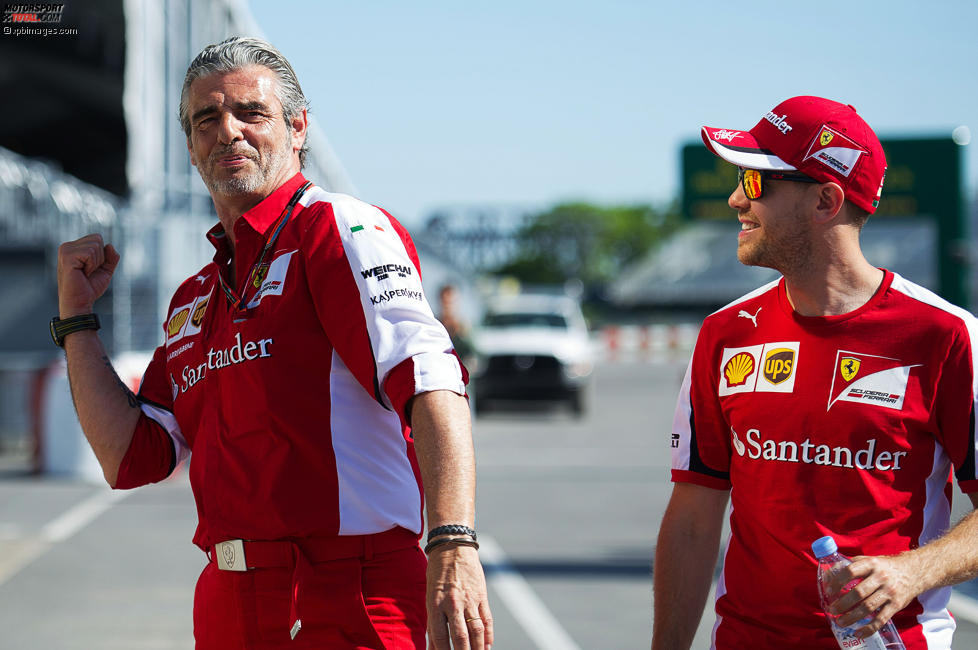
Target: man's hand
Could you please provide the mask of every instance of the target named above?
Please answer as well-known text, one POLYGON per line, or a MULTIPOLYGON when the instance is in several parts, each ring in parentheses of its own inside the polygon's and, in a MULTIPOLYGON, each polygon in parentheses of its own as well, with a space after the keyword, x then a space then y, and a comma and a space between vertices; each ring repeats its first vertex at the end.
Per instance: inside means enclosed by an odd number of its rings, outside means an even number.
POLYGON ((109 285, 111 277, 121 257, 111 244, 105 245, 100 234, 91 234, 76 240, 63 243, 58 249, 58 289, 60 318, 91 313, 96 300, 103 295, 109 285))
MULTIPOLYGON (((475 485, 475 464, 468 405, 464 397, 447 390, 420 393, 412 399, 410 414, 418 462, 424 487, 428 524, 432 532, 441 526, 455 524, 472 528, 474 521, 475 485)), ((459 544, 443 543, 432 548, 428 559, 427 582, 427 599, 429 650, 486 650, 493 642, 493 631, 484 574, 475 548, 459 544)))
POLYGON ((907 606, 921 591, 921 580, 918 563, 912 552, 899 555, 874 557, 858 556, 852 558, 852 564, 833 573, 829 589, 836 593, 845 585, 854 580, 861 580, 851 590, 834 601, 830 607, 830 614, 839 615, 838 625, 849 627, 867 617, 871 619, 869 623, 855 631, 858 637, 865 638, 880 630, 895 614, 907 606))
POLYGON ((856 631, 858 636, 865 638, 879 630, 882 626, 920 594, 931 589, 957 584, 978 577, 978 547, 973 543, 978 534, 978 491, 967 494, 975 509, 944 535, 918 548, 893 556, 855 556, 850 565, 838 571, 830 585, 830 592, 838 593, 844 585, 854 580, 861 580, 849 592, 832 603, 830 613, 840 616, 838 623, 847 627, 870 615, 870 623, 856 631))
POLYGON ((440 650, 482 650, 490 648, 493 642, 493 623, 489 606, 484 574, 476 551, 473 547, 444 544, 433 549, 428 559, 427 580, 427 600, 429 649, 440 650))

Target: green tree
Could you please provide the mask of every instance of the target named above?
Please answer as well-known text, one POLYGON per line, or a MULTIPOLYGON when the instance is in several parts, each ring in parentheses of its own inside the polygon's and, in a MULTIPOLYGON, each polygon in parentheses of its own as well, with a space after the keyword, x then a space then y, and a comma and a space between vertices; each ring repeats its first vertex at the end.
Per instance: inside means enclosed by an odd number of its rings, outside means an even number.
POLYGON ((674 230, 679 221, 674 209, 658 210, 649 205, 601 206, 585 203, 565 203, 531 217, 518 231, 517 253, 512 260, 495 270, 497 274, 514 276, 524 283, 537 284, 558 284, 570 279, 580 279, 588 289, 601 286, 614 279, 623 267, 640 257, 666 235, 674 230))

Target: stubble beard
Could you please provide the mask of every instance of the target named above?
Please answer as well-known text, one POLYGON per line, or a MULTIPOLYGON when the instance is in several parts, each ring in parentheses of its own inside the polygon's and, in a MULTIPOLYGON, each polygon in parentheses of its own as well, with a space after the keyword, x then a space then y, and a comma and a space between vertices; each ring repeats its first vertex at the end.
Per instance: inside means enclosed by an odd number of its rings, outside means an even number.
POLYGON ((256 193, 271 179, 286 162, 291 149, 291 139, 287 137, 280 147, 273 148, 263 157, 260 151, 246 144, 236 146, 232 145, 216 148, 211 153, 205 166, 198 165, 198 172, 210 192, 226 196, 246 195, 256 193), (255 164, 255 168, 252 172, 245 169, 236 172, 229 176, 219 176, 217 172, 217 158, 231 154, 245 156, 255 164))
POLYGON ((762 234, 756 241, 738 244, 737 257, 743 265, 771 268, 786 276, 804 272, 812 266, 812 234, 810 224, 798 214, 784 216, 783 222, 786 227, 779 233, 762 226, 762 234))

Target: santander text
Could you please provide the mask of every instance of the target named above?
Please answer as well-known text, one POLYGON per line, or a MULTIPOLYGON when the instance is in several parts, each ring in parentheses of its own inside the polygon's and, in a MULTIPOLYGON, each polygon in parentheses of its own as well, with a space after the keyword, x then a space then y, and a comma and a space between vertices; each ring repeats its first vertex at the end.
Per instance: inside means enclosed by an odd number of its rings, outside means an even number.
POLYGON ((749 458, 820 465, 847 468, 884 471, 896 471, 901 469, 901 460, 907 455, 907 451, 877 451, 877 439, 866 440, 866 447, 856 450, 843 446, 829 447, 829 445, 812 443, 808 437, 799 444, 792 441, 777 441, 769 439, 763 439, 758 429, 749 429, 746 434, 746 449, 735 441, 735 446, 739 453, 742 448, 749 458))
POLYGON ((214 370, 260 358, 266 358, 272 356, 268 349, 273 342, 271 338, 261 339, 257 341, 249 341, 242 343, 241 334, 237 333, 235 337, 235 345, 225 349, 217 349, 211 348, 207 353, 207 361, 194 367, 185 366, 181 374, 182 382, 179 392, 184 393, 202 379, 205 375, 207 370, 214 370))

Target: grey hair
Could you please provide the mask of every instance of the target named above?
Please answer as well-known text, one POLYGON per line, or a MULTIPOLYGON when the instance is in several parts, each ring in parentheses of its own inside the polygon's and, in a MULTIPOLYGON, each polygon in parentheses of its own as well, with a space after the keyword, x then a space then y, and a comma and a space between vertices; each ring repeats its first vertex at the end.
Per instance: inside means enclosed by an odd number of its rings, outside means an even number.
MULTIPOLYGON (((272 45, 261 39, 250 37, 234 36, 216 44, 206 46, 191 63, 187 70, 181 92, 179 111, 179 119, 186 136, 190 138, 191 128, 188 103, 190 87, 195 80, 214 74, 228 72, 252 65, 262 66, 272 71, 279 80, 274 93, 281 103, 286 124, 291 128, 292 120, 309 106, 293 69, 285 57, 272 45)), ((308 147, 304 141, 299 153, 300 164, 304 166, 308 147)))

